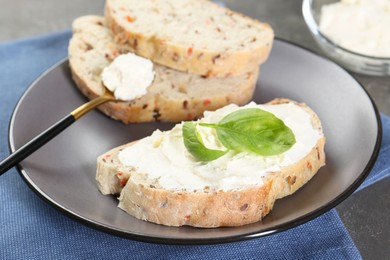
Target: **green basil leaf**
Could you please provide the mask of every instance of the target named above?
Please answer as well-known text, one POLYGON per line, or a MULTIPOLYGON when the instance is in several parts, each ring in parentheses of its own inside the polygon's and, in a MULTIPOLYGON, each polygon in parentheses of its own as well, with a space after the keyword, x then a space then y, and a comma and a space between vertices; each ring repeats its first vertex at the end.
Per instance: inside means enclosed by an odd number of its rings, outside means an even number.
POLYGON ((220 141, 226 148, 239 152, 248 151, 264 156, 268 156, 280 154, 291 148, 296 142, 294 134, 291 129, 284 124, 284 122, 271 113, 257 108, 247 108, 238 110, 227 115, 217 124, 210 126, 216 128, 217 134, 220 141))
POLYGON ((209 149, 204 145, 201 137, 197 131, 196 128, 196 124, 192 122, 186 122, 183 124, 183 128, 182 130, 183 134, 183 138, 184 144, 186 148, 197 160, 202 161, 211 161, 216 159, 222 156, 227 153, 227 151, 215 150, 209 149))

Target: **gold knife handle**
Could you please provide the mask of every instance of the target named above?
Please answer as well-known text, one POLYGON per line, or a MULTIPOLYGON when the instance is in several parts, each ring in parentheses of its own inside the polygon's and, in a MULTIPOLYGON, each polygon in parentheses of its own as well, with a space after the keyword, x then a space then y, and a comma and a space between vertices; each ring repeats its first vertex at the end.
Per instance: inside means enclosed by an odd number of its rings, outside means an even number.
POLYGON ((106 95, 101 96, 90 101, 82 105, 71 112, 70 114, 77 120, 84 115, 90 111, 94 109, 100 105, 106 102, 115 100, 112 95, 108 95, 104 94, 106 95))

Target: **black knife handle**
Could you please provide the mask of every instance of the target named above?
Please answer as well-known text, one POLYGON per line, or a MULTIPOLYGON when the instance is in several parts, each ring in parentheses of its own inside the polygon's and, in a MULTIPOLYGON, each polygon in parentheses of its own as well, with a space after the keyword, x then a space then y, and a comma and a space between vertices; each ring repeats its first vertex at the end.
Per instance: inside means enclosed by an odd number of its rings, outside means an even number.
POLYGON ((6 158, 0 162, 0 175, 1 175, 20 162, 44 145, 76 121, 75 117, 71 113, 40 134, 36 137, 11 154, 6 158))

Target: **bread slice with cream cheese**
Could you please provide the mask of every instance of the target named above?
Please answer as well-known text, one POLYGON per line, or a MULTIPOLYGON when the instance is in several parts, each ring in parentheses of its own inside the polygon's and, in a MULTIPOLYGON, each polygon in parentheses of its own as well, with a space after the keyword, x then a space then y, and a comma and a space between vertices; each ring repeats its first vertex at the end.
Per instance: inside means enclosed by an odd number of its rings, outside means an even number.
MULTIPOLYGON (((183 145, 182 128, 183 123, 176 125, 172 130, 165 132, 156 131, 149 137, 113 149, 100 156, 97 160, 97 171, 96 178, 99 189, 102 193, 119 195, 119 207, 136 218, 169 226, 181 226, 186 225, 207 228, 225 226, 239 226, 259 221, 270 212, 276 200, 292 194, 310 180, 325 163, 325 154, 324 150, 325 140, 320 120, 313 110, 304 104, 285 99, 276 99, 262 106, 252 103, 244 107, 258 107, 272 113, 290 127, 297 141, 290 149, 278 156, 261 156, 246 152, 226 154, 214 161, 205 163, 194 160, 183 145)), ((215 122, 228 113, 241 108, 233 104, 213 112, 207 112, 201 122, 215 122)), ((211 139, 207 140, 207 134, 203 139, 206 145, 211 139)))
MULTIPOLYGON (((190 120, 200 117, 205 110, 214 110, 231 103, 243 105, 251 99, 257 82, 259 71, 258 67, 242 75, 223 78, 206 78, 196 75, 182 72, 163 66, 155 64, 155 78, 146 95, 140 98, 127 102, 108 102, 98 108, 105 114, 124 123, 160 121, 177 122, 184 120, 190 120)), ((101 73, 103 69, 109 65, 116 56, 126 51, 114 41, 115 36, 107 26, 105 18, 100 16, 84 16, 75 20, 73 24, 73 35, 69 44, 69 63, 74 81, 83 94, 90 99, 96 98, 103 93, 101 73)))
POLYGON ((206 0, 112 0, 106 0, 105 14, 109 27, 113 30, 117 42, 130 51, 168 67, 187 72, 210 77, 224 77, 234 75, 241 75, 252 72, 267 59, 271 49, 274 35, 272 29, 269 25, 235 12, 206 0))

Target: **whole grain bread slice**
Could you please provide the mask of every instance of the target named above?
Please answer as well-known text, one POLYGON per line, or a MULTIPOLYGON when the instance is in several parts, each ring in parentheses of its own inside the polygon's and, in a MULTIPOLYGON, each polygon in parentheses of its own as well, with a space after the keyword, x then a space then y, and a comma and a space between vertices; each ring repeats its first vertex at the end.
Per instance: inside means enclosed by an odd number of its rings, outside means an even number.
MULTIPOLYGON (((251 99, 257 82, 259 70, 258 68, 243 75, 223 78, 206 78, 196 75, 182 72, 159 65, 155 65, 155 78, 146 95, 139 99, 128 102, 110 102, 102 105, 98 108, 107 115, 124 123, 137 122, 163 121, 176 122, 184 120, 190 120, 201 116, 205 110, 214 110, 230 103, 245 104, 251 99)), ((74 81, 83 94, 90 99, 95 98, 103 93, 101 74, 102 70, 111 63, 116 56, 126 51, 115 43, 113 33, 106 25, 105 18, 100 16, 84 16, 75 20, 73 24, 73 35, 69 44, 69 63, 74 81)))
POLYGON ((106 0, 105 14, 109 27, 113 30, 116 40, 125 48, 139 55, 152 60, 157 63, 179 70, 205 76, 212 76, 223 77, 231 75, 241 75, 252 71, 266 60, 270 52, 274 36, 272 28, 267 24, 258 21, 220 6, 210 1, 203 0, 106 0))
POLYGON ((136 218, 160 224, 171 226, 181 226, 186 225, 207 228, 225 226, 238 226, 256 222, 260 220, 268 214, 273 207, 275 200, 292 194, 300 188, 312 178, 325 163, 325 154, 324 149, 325 141, 320 120, 313 110, 304 104, 285 99, 276 99, 268 103, 272 105, 294 102, 304 109, 310 116, 312 126, 318 132, 320 137, 316 143, 304 157, 298 161, 285 167, 281 167, 280 171, 267 173, 262 185, 249 185, 243 189, 223 190, 215 190, 206 188, 202 190, 172 190, 163 188, 153 179, 148 178, 146 174, 138 171, 129 166, 125 166, 118 161, 118 153, 128 146, 132 146, 134 142, 113 149, 100 156, 97 160, 97 169, 96 178, 99 189, 103 194, 119 194, 119 207, 136 218))

